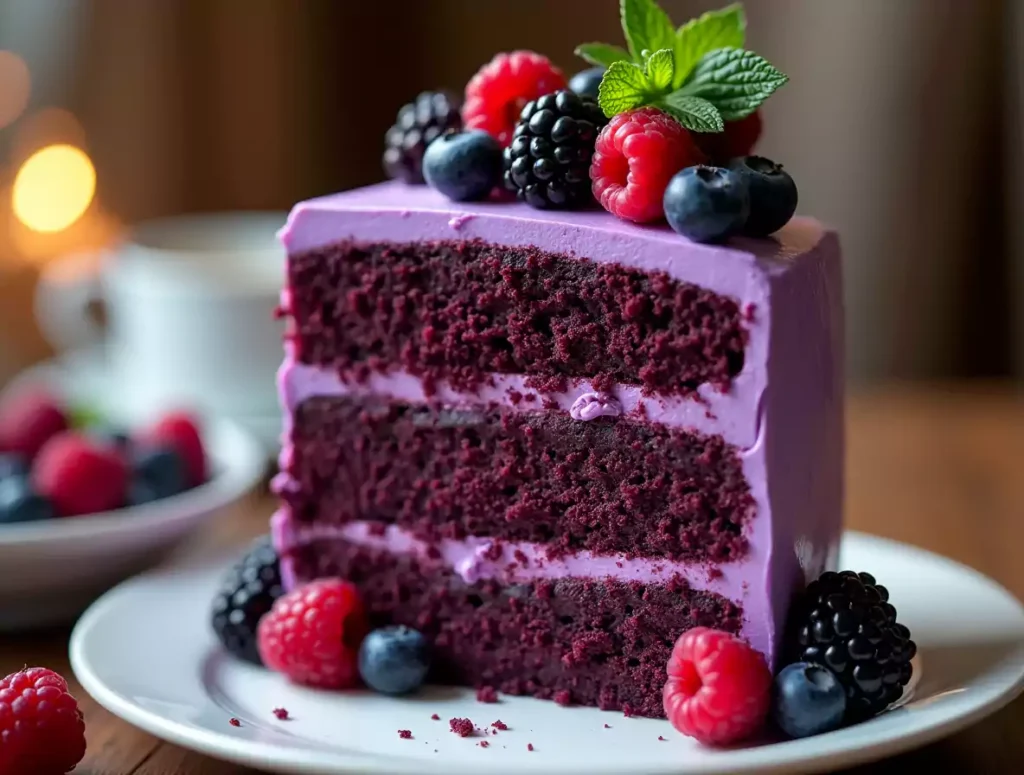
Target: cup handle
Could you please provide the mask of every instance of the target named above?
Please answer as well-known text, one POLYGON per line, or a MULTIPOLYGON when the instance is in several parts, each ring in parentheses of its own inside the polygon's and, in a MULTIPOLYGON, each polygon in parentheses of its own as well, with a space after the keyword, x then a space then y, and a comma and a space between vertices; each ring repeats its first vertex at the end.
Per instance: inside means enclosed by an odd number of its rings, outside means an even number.
POLYGON ((34 309, 37 322, 44 337, 56 350, 70 350, 96 345, 104 339, 104 327, 96 316, 103 308, 100 268, 107 255, 101 252, 72 254, 58 259, 47 265, 42 272, 35 292, 34 309))

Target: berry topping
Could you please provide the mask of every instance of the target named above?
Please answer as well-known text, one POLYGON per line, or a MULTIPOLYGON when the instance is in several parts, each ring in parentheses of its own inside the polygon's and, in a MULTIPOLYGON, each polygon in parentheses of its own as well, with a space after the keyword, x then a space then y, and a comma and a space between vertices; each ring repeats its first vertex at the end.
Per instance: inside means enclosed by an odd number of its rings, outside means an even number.
POLYGON ((64 517, 96 513, 118 508, 123 504, 127 492, 128 476, 127 465, 117 452, 79 433, 68 431, 52 437, 40 451, 32 472, 32 483, 37 493, 51 500, 59 517, 64 517))
POLYGON ((591 202, 592 198, 589 170, 599 129, 608 122, 595 100, 579 96, 568 90, 561 90, 530 102, 524 107, 511 144, 504 152, 505 187, 516 193, 518 198, 537 208, 573 208, 591 202))
POLYGON ((152 493, 155 499, 173 496, 187 489, 187 478, 184 460, 175 448, 166 447, 149 447, 138 450, 131 458, 131 472, 133 485, 141 485, 141 489, 152 493))
POLYGON ((10 394, 0 405, 0 451, 17 454, 27 461, 32 461, 46 442, 56 435, 68 429, 69 421, 64 409, 57 400, 45 392, 27 391, 10 394))
POLYGON ((695 241, 704 243, 721 241, 739 232, 746 220, 750 211, 750 198, 746 182, 741 174, 729 169, 700 165, 682 170, 673 177, 665 191, 663 201, 665 215, 671 227, 678 233, 695 241))
POLYGON ((65 679, 48 669, 35 667, 17 672, 0 680, 0 773, 38 773, 42 775, 56 775, 69 772, 83 759, 86 750, 85 729, 83 716, 74 697, 70 694, 65 679))
POLYGON ((257 665, 261 664, 257 640, 257 628, 262 617, 270 611, 274 603, 283 593, 278 558, 269 536, 263 536, 253 542, 246 554, 226 573, 213 600, 211 623, 217 638, 228 652, 257 665))
POLYGON ((846 706, 846 694, 842 685, 831 671, 819 665, 804 663, 796 663, 787 666, 775 677, 772 711, 774 720, 779 729, 791 738, 800 738, 822 733, 838 728, 842 723, 846 706))
POLYGON ((725 165, 735 158, 751 154, 762 132, 762 121, 759 109, 742 119, 725 122, 723 132, 701 133, 695 134, 695 140, 713 164, 725 165))
POLYGON ((730 166, 743 177, 749 190, 750 210, 743 232, 747 236, 762 237, 774 233, 784 226, 794 215, 798 202, 797 188, 791 176, 778 164, 760 156, 749 156, 744 158, 735 159, 730 166))
POLYGON ((423 173, 428 184, 453 201, 474 201, 483 199, 500 183, 502 166, 501 148, 496 140, 484 131, 449 132, 436 140, 428 147, 423 159, 423 173))
POLYGON ((359 648, 368 628, 364 609, 355 587, 349 583, 337 578, 325 578, 312 582, 277 599, 270 612, 261 619, 258 626, 258 647, 263 662, 268 668, 282 673, 295 683, 323 688, 340 689, 354 686, 358 683, 357 660, 359 648))
POLYGON ((605 71, 605 67, 597 66, 576 73, 569 81, 569 88, 578 95, 592 98, 596 101, 599 95, 599 87, 605 71))
POLYGON ((408 627, 399 625, 374 630, 363 640, 359 653, 359 671, 365 683, 378 692, 395 695, 404 694, 415 691, 422 683, 430 667, 430 651, 428 643, 422 634, 408 627))
POLYGON ((663 691, 664 709, 669 720, 677 730, 705 744, 722 745, 739 741, 753 734, 762 726, 769 707, 772 677, 763 655, 738 638, 728 633, 703 627, 687 630, 676 642, 668 664, 668 680, 663 691))
POLYGON ((676 121, 657 109, 648 107, 622 113, 614 117, 599 134, 590 174, 594 195, 605 209, 621 218, 640 223, 657 221, 664 216, 663 195, 672 176, 685 167, 702 163, 705 159, 689 132, 676 121))
POLYGON ((52 503, 35 491, 26 475, 20 474, 0 479, 0 525, 47 520, 56 517, 56 512, 52 503))
POLYGON ((425 183, 422 171, 422 160, 426 149, 432 141, 448 130, 460 130, 462 124, 458 102, 450 93, 442 92, 423 92, 412 102, 405 105, 398 112, 395 124, 388 131, 385 138, 386 148, 382 159, 387 176, 412 184, 425 183))
POLYGON ((176 450, 184 462, 188 486, 195 486, 201 484, 206 480, 207 464, 205 452, 197 418, 186 412, 175 412, 166 415, 144 435, 144 441, 155 446, 168 446, 176 450))
POLYGON ((851 723, 873 716, 898 699, 912 674, 911 660, 916 653, 916 646, 907 627, 897 622, 897 611, 888 601, 888 591, 870 575, 846 570, 839 573, 827 572, 809 585, 803 598, 795 607, 797 651, 794 660, 823 665, 832 671, 847 691, 846 722, 851 723))
POLYGON ((18 476, 28 474, 30 469, 28 464, 20 454, 12 453, 0 453, 0 480, 4 479, 11 476, 18 476))
POLYGON ((479 70, 467 84, 462 116, 466 128, 486 131, 498 140, 502 148, 509 145, 521 112, 528 102, 565 87, 566 83, 563 73, 544 56, 530 51, 514 51, 510 53, 499 53, 479 70))
POLYGON ((102 426, 88 428, 88 435, 99 442, 119 450, 126 451, 131 447, 131 439, 129 434, 124 429, 113 426, 102 426))

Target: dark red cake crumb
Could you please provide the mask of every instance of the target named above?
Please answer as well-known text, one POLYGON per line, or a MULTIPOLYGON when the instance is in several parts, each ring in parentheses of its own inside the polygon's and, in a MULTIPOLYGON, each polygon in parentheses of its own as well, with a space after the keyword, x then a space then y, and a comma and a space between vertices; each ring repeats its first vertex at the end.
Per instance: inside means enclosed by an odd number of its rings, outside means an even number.
POLYGON ((287 720, 290 718, 288 710, 280 707, 273 709, 272 713, 280 720, 287 720))
POLYGON ((461 737, 467 737, 472 735, 474 731, 474 726, 472 721, 467 718, 452 718, 449 722, 451 731, 461 737))
POLYGON ((487 740, 483 740, 478 743, 478 745, 482 748, 486 748, 490 745, 488 741, 487 740))
POLYGON ((498 698, 497 693, 493 686, 486 685, 481 687, 477 690, 476 697, 477 701, 484 703, 498 703, 498 698))
POLYGON ((412 739, 412 735, 411 731, 406 729, 401 729, 403 730, 398 730, 398 734, 400 738, 405 739, 412 739))
POLYGON ((492 722, 491 726, 498 730, 506 731, 510 728, 504 722, 499 719, 494 722, 492 722))
POLYGON ((668 741, 663 736, 659 735, 658 738, 659 741, 668 741))
POLYGON ((499 408, 439 408, 391 403, 380 399, 335 396, 307 399, 297 409, 293 435, 294 454, 288 471, 299 487, 281 494, 299 523, 368 520, 379 530, 394 522, 427 542, 476 535, 496 539, 487 556, 496 559, 499 540, 545 543, 553 557, 580 550, 670 559, 736 561, 747 552, 746 528, 757 510, 737 450, 720 437, 626 418, 579 423, 564 413, 520 412, 499 408))
POLYGON ((560 690, 555 692, 552 698, 556 703, 562 706, 569 706, 571 703, 571 696, 569 690, 560 690))
POLYGON ((609 724, 605 723, 603 725, 605 729, 610 729, 611 727, 609 724))
POLYGON ((435 713, 431 715, 431 719, 436 721, 439 720, 440 720, 440 716, 436 713, 435 713))
POLYGON ((534 752, 534 747, 532 743, 528 743, 527 746, 527 750, 532 752, 533 750, 534 752))
POLYGON ((617 382, 640 385, 648 392, 666 395, 691 394, 704 382, 725 390, 742 368, 748 334, 737 301, 660 273, 543 252, 535 248, 495 246, 478 241, 439 241, 402 244, 342 242, 290 255, 288 270, 299 357, 303 362, 333 367, 358 379, 396 364, 423 378, 431 393, 441 379, 461 390, 476 390, 489 372, 527 374, 529 387, 546 390, 564 386, 567 377, 589 377, 599 391, 617 382))
POLYGON ((232 726, 237 727, 241 727, 241 723, 239 719, 237 718, 233 717, 229 719, 229 722, 232 726))

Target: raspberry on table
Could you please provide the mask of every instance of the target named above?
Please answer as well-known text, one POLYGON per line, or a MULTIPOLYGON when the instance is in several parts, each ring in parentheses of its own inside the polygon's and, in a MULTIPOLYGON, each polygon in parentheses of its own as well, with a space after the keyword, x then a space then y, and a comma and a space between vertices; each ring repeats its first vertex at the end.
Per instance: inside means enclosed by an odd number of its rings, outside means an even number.
POLYGON ((668 115, 653 107, 645 107, 616 115, 599 134, 590 170, 593 194, 604 208, 618 217, 640 223, 654 222, 664 217, 663 196, 670 180, 681 169, 703 163, 706 159, 690 132, 668 115))
POLYGON ((714 164, 724 165, 736 158, 750 155, 755 147, 762 133, 762 119, 759 109, 746 117, 735 121, 726 122, 722 132, 708 133, 694 133, 694 139, 703 152, 714 164))
POLYGON ((544 95, 566 87, 565 75, 545 57, 532 51, 518 50, 498 54, 475 74, 467 84, 462 112, 463 125, 467 129, 481 129, 495 137, 503 147, 509 145, 523 109, 527 103, 544 95))
POLYGON ((207 472, 207 460, 198 419, 189 412, 180 411, 166 414, 151 428, 144 435, 143 442, 161 446, 168 446, 176 450, 184 462, 185 466, 188 486, 192 487, 206 482, 207 472))
POLYGON ((97 513, 121 507, 126 496, 128 483, 128 466, 123 457, 116 451, 81 433, 66 431, 50 439, 39 452, 32 473, 32 483, 36 492, 50 500, 59 516, 66 517, 97 513))
POLYGON ((44 391, 34 390, 27 390, 9 394, 0 405, 0 452, 13 453, 29 463, 34 459, 42 447, 54 436, 68 429, 69 422, 63 407, 54 397, 44 391))
POLYGON ((286 676, 295 683, 329 689, 341 689, 356 686, 359 680, 357 661, 360 645, 368 630, 367 616, 356 589, 352 584, 337 578, 325 578, 312 582, 277 599, 270 612, 261 619, 258 626, 258 646, 260 656, 265 666, 286 676))
POLYGON ((86 750, 85 727, 83 716, 63 677, 46 668, 34 667, 17 672, 0 680, 0 773, 37 773, 41 775, 56 775, 69 772, 83 759, 86 750))
POLYGON ((770 704, 772 677, 764 656, 740 638, 728 633, 704 627, 687 630, 676 642, 667 667, 669 677, 663 691, 664 709, 669 720, 677 730, 707 745, 723 745, 737 742, 755 733, 764 723, 770 704))
POLYGON ((384 168, 389 177, 413 184, 423 184, 422 160, 427 147, 433 140, 450 130, 460 130, 462 125, 458 99, 444 91, 426 91, 419 94, 414 101, 402 106, 397 115, 395 124, 389 129, 385 137, 384 168))

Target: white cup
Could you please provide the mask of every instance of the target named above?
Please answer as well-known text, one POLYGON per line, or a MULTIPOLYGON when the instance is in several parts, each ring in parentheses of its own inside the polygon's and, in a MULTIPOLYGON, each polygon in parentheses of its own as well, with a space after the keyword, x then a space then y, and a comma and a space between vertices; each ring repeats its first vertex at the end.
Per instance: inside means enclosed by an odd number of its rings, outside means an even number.
POLYGON ((38 287, 35 310, 43 333, 56 348, 68 351, 102 344, 110 384, 127 416, 144 416, 174 406, 232 418, 249 425, 276 428, 279 415, 274 378, 282 357, 283 323, 273 315, 284 279, 284 252, 274 234, 287 218, 285 213, 220 213, 169 217, 140 224, 121 245, 100 256, 72 256, 47 266, 38 287), (98 324, 94 312, 101 307, 106 325, 98 324))

